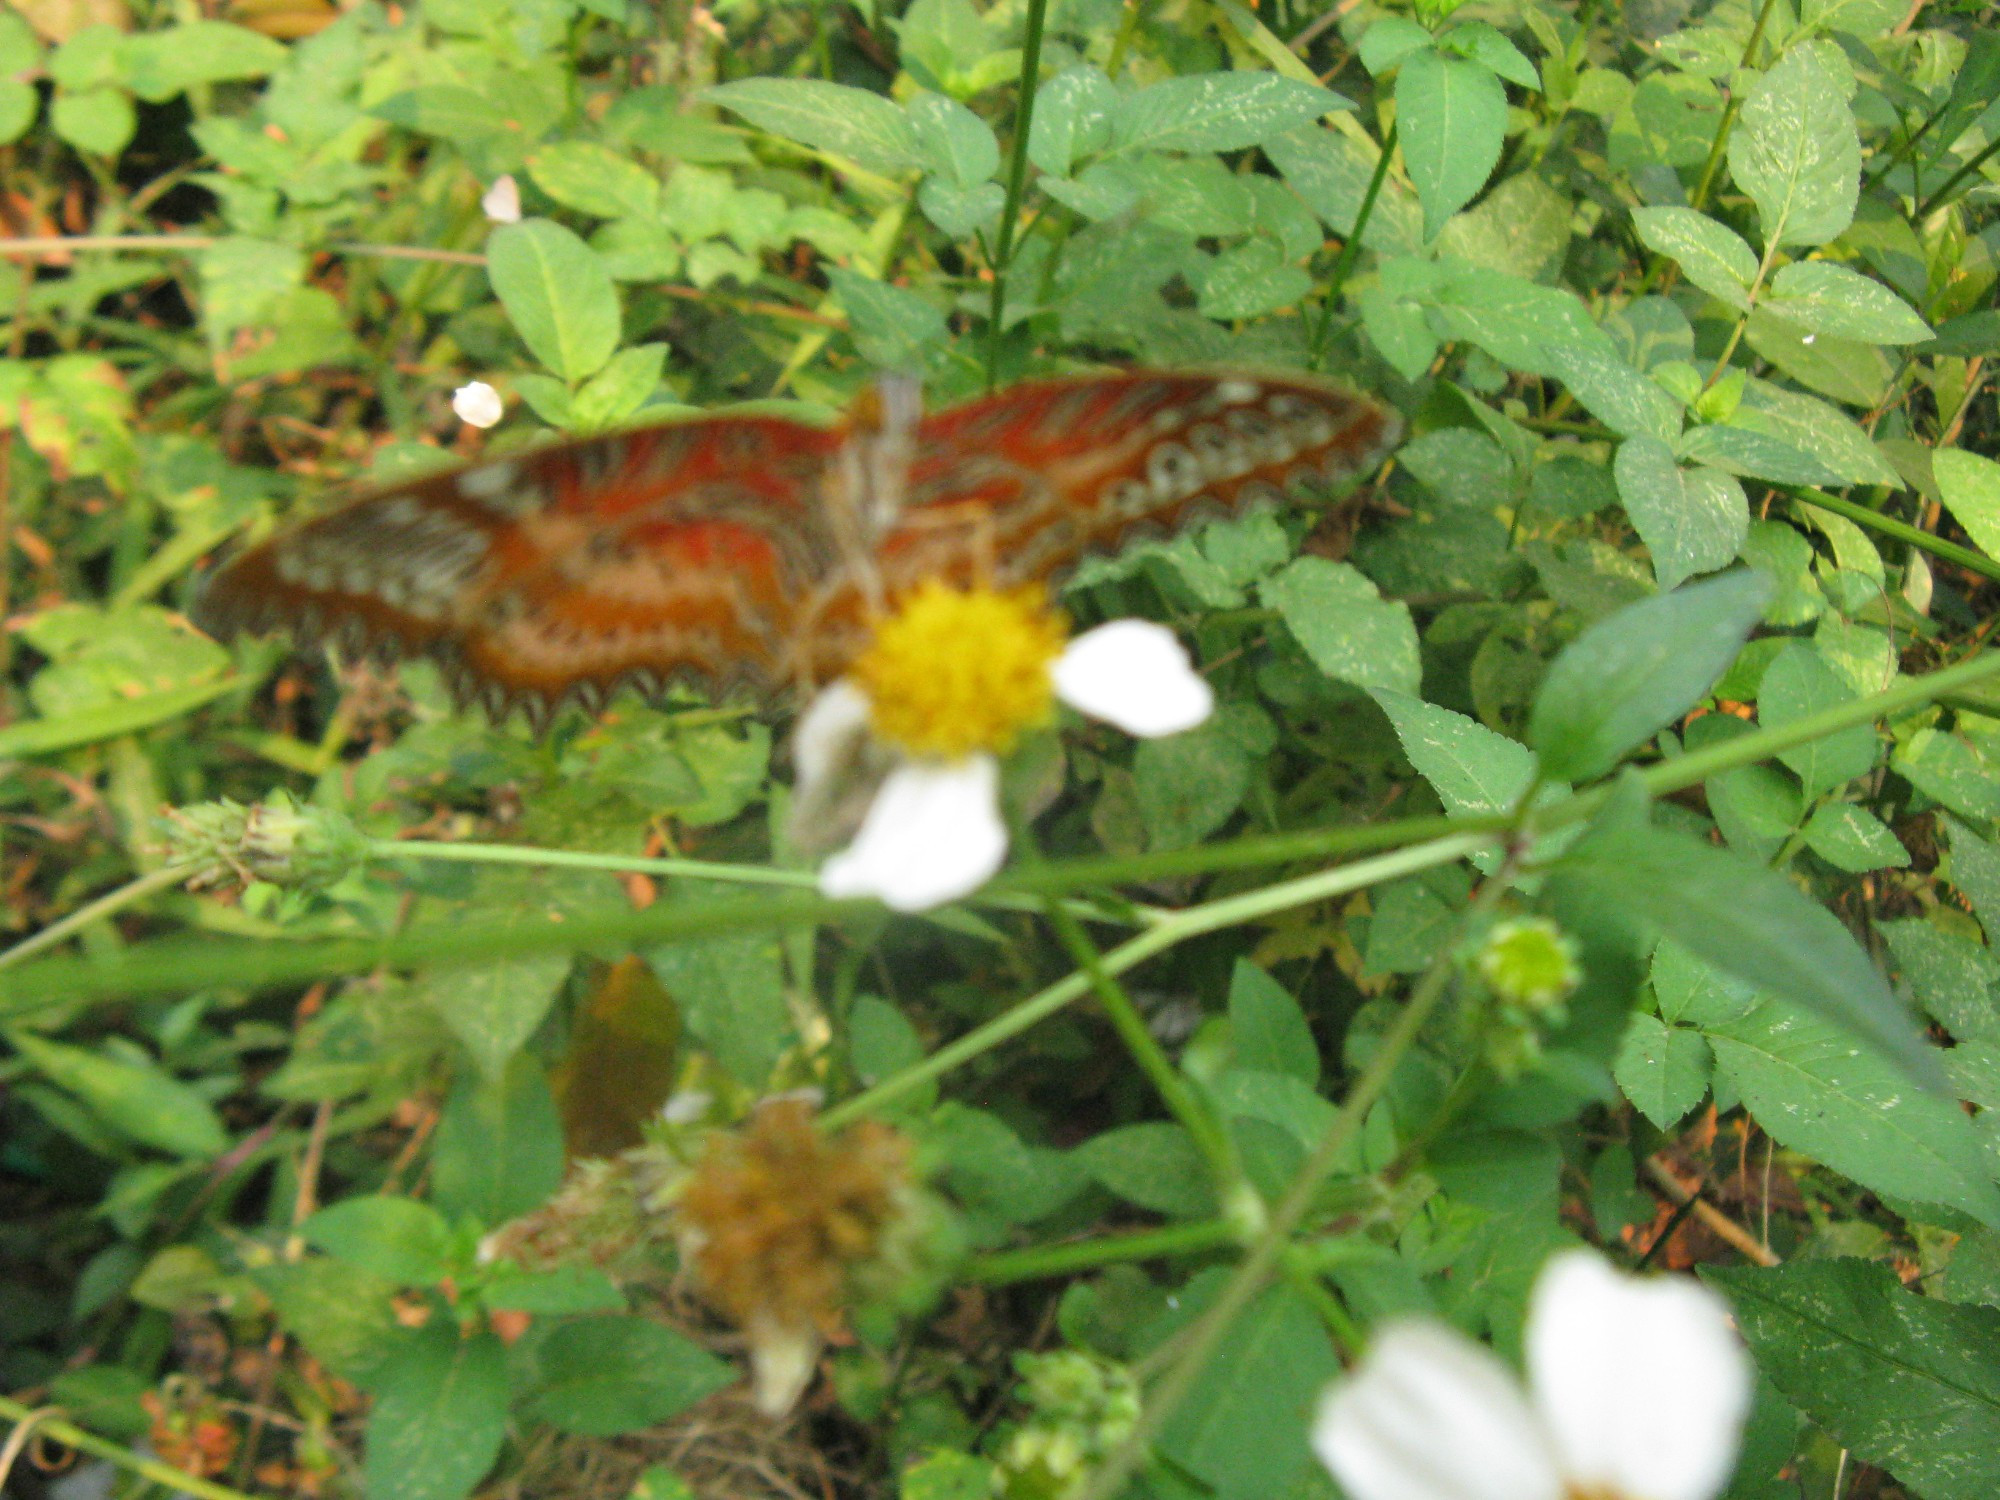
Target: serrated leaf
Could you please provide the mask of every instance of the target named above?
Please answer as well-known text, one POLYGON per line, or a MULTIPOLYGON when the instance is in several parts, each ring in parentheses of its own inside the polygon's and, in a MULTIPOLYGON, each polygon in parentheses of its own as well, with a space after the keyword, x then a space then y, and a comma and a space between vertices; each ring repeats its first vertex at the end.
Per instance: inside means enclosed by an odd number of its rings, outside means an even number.
POLYGON ((1406 605, 1381 599, 1377 586, 1352 566, 1315 557, 1301 557, 1259 586, 1259 601, 1276 611, 1315 663, 1327 676, 1365 688, 1380 687, 1403 693, 1415 693, 1421 674, 1415 628, 1406 605))
POLYGON ((1668 1130, 1679 1121, 1706 1095, 1712 1063, 1711 1051, 1700 1033, 1687 1028, 1670 1026, 1646 1012, 1632 1013, 1612 1070, 1621 1090, 1639 1111, 1660 1130, 1668 1130))
MULTIPOLYGON (((1779 728, 1856 699, 1852 689, 1808 643, 1794 642, 1781 649, 1766 667, 1757 697, 1760 724, 1779 728)), ((1873 727, 1864 723, 1780 753, 1779 759, 1798 775, 1808 798, 1815 799, 1872 769, 1878 755, 1878 738, 1873 727)))
POLYGON ((1727 156, 1735 182, 1755 201, 1766 242, 1782 245, 1818 245, 1837 236, 1853 221, 1861 165, 1858 133, 1843 82, 1820 55, 1821 43, 1791 47, 1751 88, 1728 143, 1727 156))
POLYGON ((1572 782, 1596 777, 1698 703, 1724 671, 1759 618, 1770 587, 1760 573, 1740 570, 1633 604, 1594 625, 1561 652, 1548 670, 1531 712, 1528 737, 1547 775, 1572 782))
POLYGON ((738 114, 767 133, 845 158, 868 171, 892 174, 919 168, 924 162, 916 131, 905 112, 879 93, 815 79, 751 78, 710 87, 704 97, 738 114))
POLYGON ((1657 582, 1664 591, 1676 587, 1689 576, 1719 569, 1737 557, 1749 532, 1749 503, 1740 484, 1731 476, 1703 465, 1682 469, 1665 441, 1642 435, 1620 444, 1612 468, 1622 504, 1651 553, 1657 582))
POLYGON ((631 217, 648 220, 659 211, 661 180, 645 168, 596 141, 571 140, 540 147, 528 156, 527 166, 537 186, 558 203, 601 218, 631 217))
POLYGON ((1648 436, 1665 443, 1677 437, 1682 427, 1683 407, 1659 385, 1601 346, 1555 343, 1549 345, 1546 356, 1565 385, 1597 418, 1623 437, 1648 436))
POLYGON ((1805 261, 1780 268, 1762 305, 1768 310, 1817 333, 1875 344, 1917 344, 1933 336, 1931 328, 1899 297, 1883 284, 1841 265, 1823 261, 1805 261))
POLYGON ((1758 260, 1752 248, 1730 229, 1694 209, 1678 207, 1635 208, 1632 219, 1642 241, 1652 250, 1676 260, 1689 281, 1739 310, 1749 308, 1749 288, 1756 276, 1758 260))
POLYGON ((1810 851, 1837 868, 1854 874, 1909 866, 1910 855, 1893 832, 1869 811, 1850 803, 1827 803, 1816 809, 1801 832, 1810 851))
POLYGON ((542 1382, 527 1400, 527 1412, 565 1431, 591 1437, 606 1437, 637 1431, 668 1419, 735 1380, 735 1371, 688 1338, 658 1322, 638 1316, 592 1316, 564 1324, 538 1347, 537 1363, 542 1382))
POLYGON ((1400 140, 1405 163, 1423 206, 1426 239, 1434 238, 1445 222, 1483 188, 1498 161, 1505 130, 1507 108, 1505 90, 1491 69, 1480 63, 1424 49, 1404 60, 1395 85, 1400 140))
POLYGON ((9 1034, 9 1043, 27 1063, 61 1089, 83 1102, 99 1119, 133 1141, 180 1157, 205 1158, 220 1155, 228 1146, 228 1137, 212 1106, 201 1095, 154 1063, 137 1063, 42 1038, 26 1031, 9 1034))
POLYGON ((1399 692, 1377 688, 1370 693, 1389 718, 1407 757, 1438 795, 1447 812, 1456 815, 1490 815, 1511 811, 1531 779, 1534 757, 1529 749, 1467 716, 1399 692))
POLYGON ((1227 151, 1244 149, 1352 104, 1333 91, 1267 72, 1244 71, 1191 74, 1148 85, 1117 107, 1112 120, 1114 146, 1119 152, 1162 151, 1227 151))
POLYGON ((509 1388, 505 1347, 493 1332, 481 1332, 461 1339, 454 1319, 438 1318, 414 1336, 378 1373, 366 1431, 365 1478, 368 1494, 397 1496, 399 1500, 463 1500, 490 1468, 505 1437, 509 1388))

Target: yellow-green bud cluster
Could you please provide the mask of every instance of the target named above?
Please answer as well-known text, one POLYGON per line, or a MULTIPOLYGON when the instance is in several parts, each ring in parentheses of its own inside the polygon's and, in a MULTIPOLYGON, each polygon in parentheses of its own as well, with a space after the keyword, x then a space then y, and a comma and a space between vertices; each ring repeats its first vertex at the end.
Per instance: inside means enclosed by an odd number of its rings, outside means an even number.
POLYGON ((197 884, 219 884, 232 874, 245 883, 260 881, 283 887, 320 891, 334 884, 366 860, 369 842, 347 817, 335 811, 296 802, 282 790, 260 803, 245 805, 223 799, 169 812, 165 824, 169 860, 198 866, 197 884))
POLYGON ((1097 1465, 1130 1435, 1141 1411, 1138 1384, 1128 1368, 1080 1351, 1060 1351, 1048 1354, 1017 1356, 1016 1367, 1023 1378, 1018 1394, 1033 1414, 1012 1434, 1002 1449, 994 1493, 1002 1500, 1069 1500, 1082 1493, 1097 1465))

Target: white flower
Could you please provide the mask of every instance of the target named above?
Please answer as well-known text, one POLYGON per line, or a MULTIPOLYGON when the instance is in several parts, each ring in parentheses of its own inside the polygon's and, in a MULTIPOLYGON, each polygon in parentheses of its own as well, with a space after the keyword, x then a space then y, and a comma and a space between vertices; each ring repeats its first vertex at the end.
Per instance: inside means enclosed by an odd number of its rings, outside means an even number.
POLYGON ((1711 1500, 1729 1481, 1751 1393, 1751 1372, 1722 1300, 1690 1279, 1627 1277, 1591 1251, 1567 1251, 1552 1258, 1534 1291, 1525 1339, 1529 1394, 1493 1354, 1441 1324, 1414 1321, 1391 1325, 1377 1337, 1358 1367, 1325 1396, 1312 1433, 1313 1447, 1353 1500, 1711 1500))
POLYGON ((515 179, 510 175, 502 175, 495 180, 481 199, 481 207, 487 219, 494 224, 511 224, 519 222, 522 216, 519 190, 515 179))
POLYGON ((485 382, 475 381, 455 390, 452 400, 454 413, 466 424, 478 428, 490 428, 500 421, 504 413, 503 401, 497 390, 485 382))
MULTIPOLYGON (((997 752, 979 747, 957 754, 924 754, 880 742, 878 706, 856 680, 844 677, 823 691, 800 719, 794 742, 799 807, 829 807, 841 799, 827 788, 856 770, 875 789, 851 844, 821 867, 820 888, 832 897, 874 896, 897 911, 922 911, 968 895, 997 873, 1006 855, 1007 833, 999 805, 1000 769, 997 752)), ((1050 696, 1140 737, 1158 737, 1193 728, 1212 712, 1213 694, 1171 632, 1149 621, 1123 620, 1098 627, 1068 642, 1033 670, 1047 674, 1041 701, 1050 696)), ((938 676, 948 676, 953 664, 937 662, 938 676)))

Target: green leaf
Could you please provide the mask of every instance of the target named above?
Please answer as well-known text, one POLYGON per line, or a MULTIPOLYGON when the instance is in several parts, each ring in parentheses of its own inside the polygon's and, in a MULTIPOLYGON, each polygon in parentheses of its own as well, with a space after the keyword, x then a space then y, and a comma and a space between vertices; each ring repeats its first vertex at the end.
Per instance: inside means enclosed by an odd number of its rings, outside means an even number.
POLYGON ((552 954, 510 960, 490 965, 456 967, 427 976, 419 991, 465 1048, 482 1074, 496 1078, 543 1021, 570 966, 568 955, 552 954))
POLYGON ((693 939, 651 949, 645 954, 662 984, 680 1008, 687 1028, 731 1076, 746 1086, 761 1089, 782 1054, 795 1043, 781 945, 770 933, 693 939))
POLYGON ((1457 26, 1440 38, 1440 45, 1483 64, 1499 76, 1527 90, 1540 91, 1542 81, 1533 64, 1506 35, 1488 22, 1472 21, 1457 26))
POLYGON ((1533 771, 1533 754, 1526 747, 1460 713, 1428 703, 1404 693, 1375 688, 1371 695, 1389 718, 1407 757, 1437 794, 1447 813, 1455 815, 1490 815, 1511 811, 1528 785, 1533 771))
POLYGON ((1762 306, 1814 332, 1874 344, 1918 344, 1932 336, 1932 330, 1902 299, 1885 286, 1846 267, 1825 261, 1806 261, 1781 267, 1762 306))
POLYGON ((1956 820, 1945 819, 1951 854, 1949 881, 1970 903, 1990 941, 2000 933, 2000 846, 1990 843, 1956 820))
POLYGON ((492 99, 479 90, 455 84, 436 84, 417 87, 385 98, 368 110, 373 116, 421 134, 432 136, 462 146, 471 146, 510 131, 506 121, 496 113, 492 99))
POLYGON ((1712 1064, 1710 1048, 1699 1032, 1683 1027, 1670 1026, 1646 1012, 1632 1013, 1612 1070, 1620 1088, 1636 1108, 1660 1130, 1671 1130, 1707 1093, 1712 1064))
POLYGON ((1232 1051, 1237 1068, 1295 1077, 1309 1086, 1317 1085, 1320 1071, 1320 1055, 1313 1034, 1296 999, 1262 969, 1245 959, 1238 958, 1232 971, 1228 1002, 1232 1051))
POLYGON ((1826 57, 1828 52, 1846 72, 1845 60, 1829 42, 1792 46, 1750 90, 1728 143, 1727 157, 1734 180, 1756 203, 1767 245, 1819 245, 1841 234, 1853 220, 1860 176, 1860 148, 1855 120, 1847 102, 1852 86, 1851 72, 1845 80, 1826 57))
POLYGON ((595 141, 572 140, 539 147, 527 157, 527 167, 537 186, 557 203, 600 218, 650 218, 659 211, 661 188, 659 178, 642 166, 595 141))
POLYGON ((1690 429, 1680 446, 1682 459, 1698 459, 1741 475, 1786 483, 1840 485, 1864 483, 1900 488, 1903 482, 1864 431, 1852 419, 1827 403, 1753 377, 1746 382, 1740 401, 1726 422, 1690 429))
POLYGON ((79 92, 57 91, 50 109, 50 125, 57 137, 87 154, 110 158, 118 156, 133 139, 138 124, 131 97, 114 87, 96 87, 79 92))
POLYGON ((849 316, 851 333, 864 358, 879 369, 916 373, 924 368, 932 351, 943 347, 949 340, 949 328, 944 314, 929 301, 915 293, 838 266, 828 271, 829 282, 849 316))
POLYGON ((1028 144, 1029 160, 1043 172, 1057 178, 1067 178, 1078 160, 1106 149, 1111 141, 1111 116, 1120 106, 1120 97, 1101 70, 1080 64, 1043 83, 1038 93, 1028 144))
POLYGON ((2000 963, 1983 943, 1959 930, 1950 930, 1920 917, 1879 923, 1877 929, 1888 942, 1898 976, 1927 1014, 1959 1041, 1980 1038, 2000 1038, 2000 963))
POLYGON ((1528 738, 1549 777, 1576 782, 1603 775, 1623 757, 1697 704, 1720 677, 1759 618, 1771 587, 1760 573, 1740 570, 1635 603, 1589 628, 1559 654, 1547 673, 1530 715, 1528 738))
POLYGON ((1651 436, 1634 436, 1619 446, 1612 469, 1622 503, 1650 551, 1658 587, 1669 591, 1691 575, 1715 571, 1735 559, 1748 535, 1750 522, 1748 499, 1736 478, 1705 465, 1682 469, 1666 442, 1651 436))
POLYGON ((991 126, 958 101, 936 93, 921 93, 905 105, 926 170, 959 189, 970 189, 988 182, 1000 168, 1000 150, 991 126))
POLYGON ((1280 245, 1259 236, 1219 254, 1205 269, 1198 280, 1198 310, 1203 316, 1223 321, 1257 317, 1298 301, 1311 289, 1312 280, 1303 268, 1291 263, 1280 245))
POLYGON ((1432 35, 1425 27, 1409 17, 1385 13, 1373 19, 1362 34, 1356 49, 1361 61, 1370 74, 1379 77, 1400 65, 1413 54, 1432 45, 1432 35))
POLYGON ((1648 975, 1662 1018, 1670 1024, 1705 1027, 1723 1024, 1747 1014, 1758 1002, 1755 987, 1716 970, 1691 951, 1668 939, 1662 939, 1654 949, 1648 975))
POLYGON ((537 1360, 542 1382, 525 1404, 527 1413, 570 1433, 600 1438, 640 1430, 679 1413, 737 1379, 735 1370, 686 1337, 653 1320, 636 1316, 595 1316, 564 1324, 539 1346, 537 1360))
POLYGON ((1133 762, 1134 785, 1149 849, 1167 850, 1191 847, 1221 827, 1234 814, 1251 781, 1250 757, 1225 720, 1213 719, 1191 731, 1141 742, 1133 762))
POLYGON ((1932 456, 1932 468, 1943 504, 1976 545, 1990 557, 2000 558, 2000 462, 1958 448, 1936 450, 1932 456))
POLYGON ((1214 1213, 1216 1202, 1207 1166, 1189 1133, 1179 1124, 1157 1121, 1114 1128, 1091 1137, 1070 1154, 1105 1189, 1135 1205, 1170 1217, 1197 1218, 1214 1213))
POLYGON ((497 1336, 484 1331, 462 1339, 452 1319, 434 1319, 378 1373, 366 1431, 365 1492, 405 1500, 463 1500, 491 1467, 505 1437, 508 1397, 506 1350, 497 1336))
POLYGON ((620 314, 616 290, 604 262, 571 230, 545 219, 530 219, 496 229, 487 240, 488 278, 514 326, 534 356, 562 379, 574 383, 598 371, 611 358, 620 337, 620 314))
POLYGON ((164 30, 128 37, 124 48, 125 82, 134 94, 150 103, 162 103, 191 88, 227 80, 261 77, 284 67, 289 53, 279 42, 245 27, 213 20, 196 20, 164 30))
POLYGON ((589 434, 617 427, 639 412, 659 389, 668 347, 665 343, 651 342, 622 349, 574 395, 570 408, 570 421, 575 431, 589 434))
POLYGON ((1926 1500, 1987 1500, 2000 1490, 2000 1309, 1954 1304, 1903 1290, 1890 1268, 1853 1258, 1795 1261, 1776 1268, 1703 1268, 1702 1276, 1729 1298, 1757 1361, 1786 1397, 1857 1459, 1885 1469, 1926 1500))
POLYGON ((510 1273, 509 1267, 500 1267, 483 1290, 483 1301, 488 1308, 521 1311, 543 1315, 571 1315, 624 1310, 625 1296, 607 1274, 594 1266, 564 1265, 546 1271, 510 1273))
POLYGON ((1408 694, 1416 693, 1421 674, 1416 633, 1408 608, 1402 603, 1383 600, 1376 585, 1351 565, 1310 556, 1295 559, 1284 570, 1259 585, 1259 602, 1277 612, 1316 666, 1329 677, 1366 689, 1381 688, 1408 694))
POLYGON ((250 1268, 251 1277, 272 1302, 280 1325, 335 1375, 368 1389, 408 1335, 396 1320, 393 1298, 397 1285, 335 1258, 316 1256, 293 1262, 280 1261, 250 1268))
POLYGON ((1837 869, 1859 874, 1881 869, 1908 867, 1911 856, 1892 831, 1869 811, 1850 803, 1826 803, 1815 810, 1802 831, 1807 848, 1837 869))
POLYGON ((1449 256, 1440 256, 1434 268, 1425 268, 1431 276, 1430 302, 1448 337, 1473 341, 1505 366, 1552 379, 1557 373, 1547 351, 1556 344, 1572 344, 1610 349, 1612 341, 1594 321, 1576 294, 1564 288, 1541 285, 1449 256))
POLYGON ((1112 119, 1114 149, 1127 154, 1145 151, 1233 151, 1257 145, 1266 139, 1307 124, 1330 112, 1352 108, 1351 102, 1335 92, 1267 71, 1201 73, 1170 78, 1144 87, 1119 105, 1112 119))
POLYGON ((1546 353, 1559 378, 1593 415, 1623 437, 1647 436, 1665 443, 1680 435, 1683 416, 1683 406, 1656 383, 1600 345, 1551 344, 1546 353))
POLYGON ((564 1143, 561 1119, 550 1086, 537 1058, 518 1053, 499 1075, 485 1076, 469 1070, 457 1082, 441 1114, 433 1150, 433 1195, 439 1207, 457 1215, 468 1215, 487 1226, 496 1226, 538 1207, 561 1183, 564 1166, 564 1143))
POLYGON ((1791 1001, 1877 1045, 1921 1082, 1941 1077, 1935 1050, 1925 1043, 1871 961, 1840 921, 1783 877, 1740 854, 1720 850, 1682 834, 1605 821, 1574 845, 1555 866, 1556 892, 1577 911, 1577 926, 1656 932, 1670 938, 1716 970, 1791 1001))
POLYGON ((1434 238, 1446 221, 1482 189, 1497 164, 1506 126, 1507 107, 1504 87, 1491 69, 1482 64, 1428 50, 1416 52, 1403 62, 1395 87, 1400 139, 1405 163, 1422 204, 1426 239, 1434 238))
MULTIPOLYGON (((1196 1383, 1160 1433, 1156 1446, 1159 1457, 1194 1480, 1176 1493, 1199 1493, 1215 1500, 1264 1500, 1297 1494, 1313 1460, 1307 1442, 1311 1414, 1321 1390, 1339 1372, 1339 1360, 1320 1317, 1296 1290, 1282 1284, 1267 1291, 1233 1320, 1196 1383)), ((1220 1269, 1205 1272, 1181 1292, 1172 1311, 1150 1330, 1159 1340, 1186 1326, 1211 1303, 1227 1274, 1220 1269)))
MULTIPOLYGON (((33 85, 0 74, 0 145, 10 144, 23 136, 34 123, 40 108, 40 95, 33 85)), ((0 14, 0 21, 17 19, 9 13, 0 14)))
MULTIPOLYGON (((1782 727, 1855 700, 1854 691, 1811 645, 1801 641, 1788 644, 1767 665, 1757 696, 1759 722, 1767 727, 1782 727)), ((1820 737, 1807 744, 1779 753, 1779 759, 1800 777, 1806 797, 1817 798, 1874 768, 1880 746, 1872 725, 1862 724, 1820 737)))
POLYGON ((1982 820, 2000 818, 2000 769, 1993 766, 1982 752, 1962 737, 1930 726, 1918 731, 1892 754, 1891 763, 1894 769, 1930 798, 1965 817, 1982 820))
POLYGON ((916 131, 908 115, 887 98, 870 91, 814 79, 751 78, 719 85, 706 90, 704 97, 745 118, 760 130, 848 160, 870 172, 893 174, 920 168, 924 162, 916 131))
POLYGON ((445 1220, 434 1207, 410 1199, 380 1195, 350 1197, 315 1213, 300 1226, 299 1233, 306 1242, 356 1268, 400 1285, 430 1285, 440 1280, 449 1271, 453 1237, 445 1220))
POLYGON ((1784 1001, 1768 998, 1745 1016, 1706 1031, 1717 1061, 1757 1121, 1781 1144, 1818 1161, 1878 1193, 1954 1206, 1990 1225, 2000 1226, 2000 1189, 1993 1185, 1971 1122, 1948 1095, 1911 1089, 1905 1072, 1853 1039, 1852 1033, 1784 1001))
POLYGON ((1749 307, 1749 287, 1755 280, 1758 260, 1751 247, 1730 229, 1694 209, 1679 207, 1650 207, 1633 210, 1634 225, 1643 243, 1653 250, 1677 261, 1688 281, 1741 311, 1749 307))
POLYGON ((210 1103, 200 1094, 153 1063, 126 1061, 48 1040, 24 1031, 15 1031, 7 1039, 26 1062, 60 1088, 83 1102, 99 1119, 134 1142, 184 1158, 208 1158, 222 1154, 230 1140, 210 1103))

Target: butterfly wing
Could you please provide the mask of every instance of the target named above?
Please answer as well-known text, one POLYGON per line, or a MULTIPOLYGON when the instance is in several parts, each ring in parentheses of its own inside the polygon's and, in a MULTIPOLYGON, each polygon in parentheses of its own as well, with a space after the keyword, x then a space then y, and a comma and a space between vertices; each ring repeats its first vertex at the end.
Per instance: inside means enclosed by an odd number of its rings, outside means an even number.
POLYGON ((283 627, 303 641, 336 640, 351 650, 435 657, 461 700, 476 697, 497 715, 518 704, 539 720, 566 698, 598 699, 628 682, 655 696, 676 677, 772 689, 786 682, 796 602, 832 565, 818 500, 826 465, 841 443, 841 433, 765 417, 717 417, 615 434, 492 461, 366 495, 237 556, 211 579, 196 613, 215 633, 283 627))
POLYGON ((1050 579, 1089 554, 1111 550, 1138 535, 1170 532, 1199 516, 1321 493, 1350 480, 1378 461, 1399 437, 1400 421, 1390 408, 1337 384, 1308 377, 1140 371, 1029 383, 931 416, 919 428, 905 511, 882 547, 885 581, 893 590, 923 576, 963 574, 978 550, 1000 583, 1050 579))

